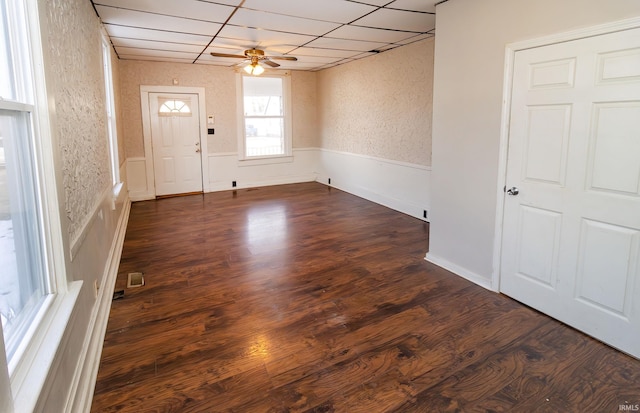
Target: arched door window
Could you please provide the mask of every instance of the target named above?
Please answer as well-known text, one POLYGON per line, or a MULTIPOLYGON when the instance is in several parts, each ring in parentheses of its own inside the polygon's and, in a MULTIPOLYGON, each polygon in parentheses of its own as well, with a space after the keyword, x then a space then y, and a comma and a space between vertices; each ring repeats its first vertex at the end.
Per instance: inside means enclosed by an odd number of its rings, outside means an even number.
POLYGON ((182 100, 170 99, 164 99, 166 100, 161 100, 161 104, 159 108, 159 116, 191 116, 192 114, 191 109, 188 103, 182 100))

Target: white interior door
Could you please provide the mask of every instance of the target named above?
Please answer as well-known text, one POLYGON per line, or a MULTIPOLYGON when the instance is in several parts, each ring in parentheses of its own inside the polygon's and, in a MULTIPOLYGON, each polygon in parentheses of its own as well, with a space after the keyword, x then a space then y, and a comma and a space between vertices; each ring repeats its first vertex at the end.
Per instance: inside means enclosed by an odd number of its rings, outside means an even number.
POLYGON ((500 290, 506 294, 640 359, 640 28, 515 52, 506 187, 512 193, 505 196, 500 290))
POLYGON ((203 192, 202 175, 202 165, 200 133, 198 94, 149 93, 149 103, 156 196, 198 192, 203 192))

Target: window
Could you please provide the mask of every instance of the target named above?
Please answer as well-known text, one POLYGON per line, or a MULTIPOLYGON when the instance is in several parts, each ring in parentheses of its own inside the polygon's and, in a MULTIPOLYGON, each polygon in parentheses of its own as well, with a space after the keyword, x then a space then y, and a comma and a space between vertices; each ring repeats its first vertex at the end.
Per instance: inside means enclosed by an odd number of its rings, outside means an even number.
POLYGON ((242 101, 240 106, 242 110, 241 140, 239 145, 242 159, 291 156, 290 109, 289 99, 290 81, 289 76, 263 76, 259 77, 239 75, 241 79, 242 101))
POLYGON ((0 0, 0 52, 2 63, 0 67, 0 76, 3 80, 0 87, 0 140, 1 144, 0 161, 0 269, 0 315, 5 344, 6 356, 10 366, 16 357, 23 351, 33 323, 43 309, 46 298, 51 292, 45 257, 46 253, 43 242, 43 226, 38 169, 36 138, 34 131, 34 99, 32 91, 31 67, 28 50, 24 8, 21 1, 0 0))
POLYGON ((162 104, 159 109, 159 116, 174 116, 179 115, 186 116, 191 116, 191 110, 188 104, 182 100, 166 99, 162 104))
POLYGON ((33 411, 43 384, 51 368, 81 291, 82 281, 67 282, 59 208, 56 191, 55 170, 45 82, 37 0, 0 0, 0 136, 2 160, 0 164, 0 319, 0 411, 33 411))
POLYGON ((105 82, 105 89, 107 116, 107 123, 109 150, 110 155, 112 183, 115 187, 120 181, 119 172, 119 164, 117 140, 117 136, 114 95, 112 78, 111 55, 111 51, 110 44, 107 38, 103 35, 102 43, 103 61, 103 67, 105 82))

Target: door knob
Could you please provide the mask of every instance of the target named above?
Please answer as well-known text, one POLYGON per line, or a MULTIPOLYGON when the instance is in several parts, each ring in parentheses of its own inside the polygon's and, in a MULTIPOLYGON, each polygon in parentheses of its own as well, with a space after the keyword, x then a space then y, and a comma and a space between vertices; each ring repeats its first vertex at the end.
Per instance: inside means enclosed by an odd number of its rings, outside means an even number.
POLYGON ((508 195, 513 196, 515 196, 519 194, 519 190, 516 186, 512 187, 506 191, 508 195))

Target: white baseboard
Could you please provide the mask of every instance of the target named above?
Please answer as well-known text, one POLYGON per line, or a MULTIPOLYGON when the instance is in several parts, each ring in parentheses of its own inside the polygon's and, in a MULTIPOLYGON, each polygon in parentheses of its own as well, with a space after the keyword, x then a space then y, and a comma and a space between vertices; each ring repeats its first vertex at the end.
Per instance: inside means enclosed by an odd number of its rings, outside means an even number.
POLYGON ((482 287, 488 290, 497 291, 492 286, 491 277, 484 277, 478 274, 468 270, 443 258, 436 256, 431 253, 426 253, 425 260, 445 269, 482 287))
POLYGON ((106 266, 99 290, 99 295, 93 309, 82 349, 72 383, 71 389, 64 412, 71 413, 90 412, 106 330, 117 275, 130 211, 131 203, 130 199, 125 199, 117 225, 106 266))

